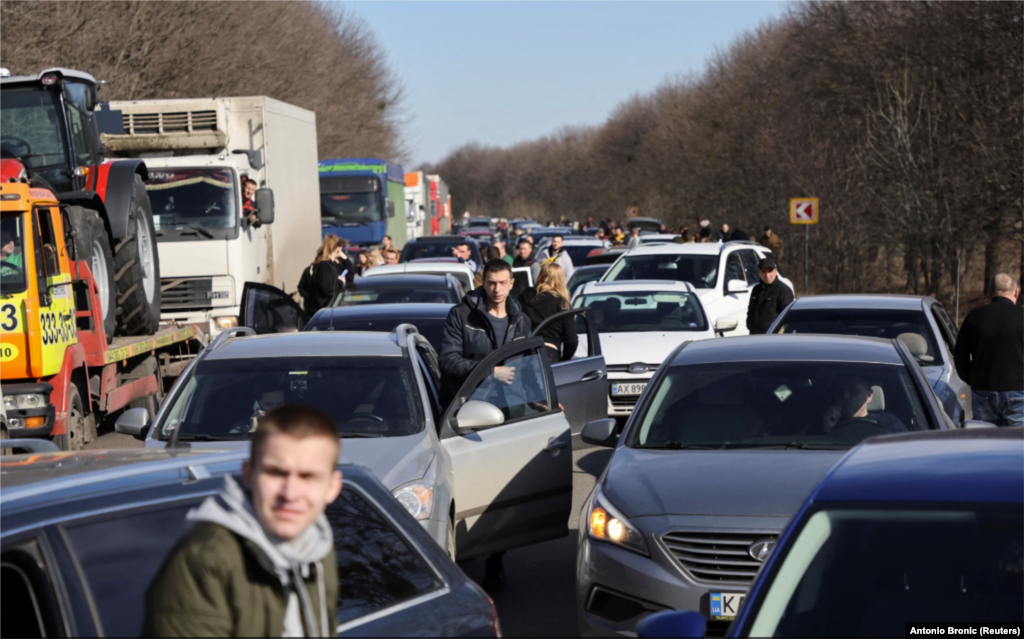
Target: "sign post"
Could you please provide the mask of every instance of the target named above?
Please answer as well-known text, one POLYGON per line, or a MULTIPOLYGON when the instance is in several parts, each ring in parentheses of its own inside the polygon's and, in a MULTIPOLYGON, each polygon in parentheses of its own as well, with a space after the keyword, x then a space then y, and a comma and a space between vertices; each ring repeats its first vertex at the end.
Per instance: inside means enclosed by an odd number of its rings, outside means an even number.
POLYGON ((790 220, 791 224, 804 224, 805 234, 804 293, 807 294, 809 290, 809 225, 817 224, 819 220, 819 205, 818 198, 794 198, 790 200, 790 220))
POLYGON ((626 208, 626 216, 632 218, 638 216, 638 206, 631 206, 626 208))

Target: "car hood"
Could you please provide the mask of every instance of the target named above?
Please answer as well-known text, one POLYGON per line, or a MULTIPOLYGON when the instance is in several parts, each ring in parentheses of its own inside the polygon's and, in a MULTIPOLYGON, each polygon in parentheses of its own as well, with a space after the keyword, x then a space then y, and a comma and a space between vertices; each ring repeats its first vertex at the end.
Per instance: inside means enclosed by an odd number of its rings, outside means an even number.
POLYGON ((679 451, 639 450, 620 446, 612 456, 602 486, 603 494, 627 517, 666 515, 793 516, 818 483, 846 451, 771 450, 679 451))
MULTIPOLYGON (((602 354, 607 365, 626 365, 634 363, 643 363, 660 365, 676 346, 685 341, 708 339, 715 336, 710 331, 698 332, 654 331, 644 332, 599 333, 602 354)), ((587 349, 587 338, 582 334, 579 338, 580 345, 577 351, 578 356, 585 356, 587 349)), ((656 369, 651 368, 651 374, 656 369)))

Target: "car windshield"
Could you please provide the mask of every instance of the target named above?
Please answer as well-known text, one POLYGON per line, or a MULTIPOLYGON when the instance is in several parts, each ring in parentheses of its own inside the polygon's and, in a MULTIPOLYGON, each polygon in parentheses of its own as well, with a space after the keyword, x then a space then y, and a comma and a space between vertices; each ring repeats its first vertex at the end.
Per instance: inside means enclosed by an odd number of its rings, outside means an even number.
MULTIPOLYGON (((453 257, 453 249, 461 243, 458 239, 448 241, 412 241, 405 244, 401 256, 401 262, 408 262, 416 259, 433 258, 448 258, 453 257)), ((481 258, 479 247, 475 241, 466 242, 470 248, 471 258, 477 265, 481 266, 481 258)))
POLYGON ((942 365, 932 330, 923 311, 908 310, 860 309, 833 309, 796 309, 786 313, 775 332, 790 334, 826 334, 863 336, 890 339, 899 338, 906 346, 921 366, 942 365))
POLYGON ((581 295, 574 300, 573 308, 590 308, 589 316, 600 333, 626 332, 679 331, 697 332, 707 330, 707 321, 695 294, 680 292, 638 291, 581 295))
POLYGON ((381 209, 379 193, 328 193, 320 195, 322 224, 329 226, 354 226, 383 220, 381 209))
POLYGON ((564 246, 565 251, 569 256, 571 261, 574 266, 582 266, 586 264, 586 258, 592 250, 603 248, 595 244, 582 244, 566 243, 564 246))
POLYGON ((719 255, 671 254, 661 254, 659 255, 643 255, 625 256, 612 266, 603 281, 642 280, 670 280, 687 282, 699 289, 715 289, 718 279, 719 255))
POLYGON ((0 109, 0 154, 6 158, 17 158, 29 169, 59 165, 64 166, 67 162, 59 102, 59 90, 47 89, 39 85, 4 89, 0 109))
POLYGON ((581 286, 590 282, 599 280, 606 271, 606 268, 598 269, 588 269, 577 269, 568 282, 567 287, 571 293, 581 286))
POLYGON ((356 289, 343 292, 338 294, 332 306, 350 306, 366 304, 426 303, 437 303, 454 304, 459 302, 453 290, 447 287, 433 287, 429 288, 410 286, 394 286, 375 288, 370 285, 361 285, 356 289))
POLYGON ((1024 516, 1019 505, 967 505, 947 509, 823 510, 812 514, 793 541, 756 614, 748 636, 804 637, 809 636, 903 636, 910 620, 922 621, 940 618, 947 623, 1020 623, 1024 593, 1022 540, 1024 536, 1024 516))
POLYGON ((898 365, 831 362, 732 362, 716 364, 672 366, 659 382, 651 399, 643 408, 631 445, 641 448, 676 448, 689 446, 714 448, 771 447, 850 447, 871 436, 931 429, 920 398, 904 366, 898 365))
POLYGON ((158 435, 166 440, 180 424, 179 439, 244 439, 250 436, 260 415, 278 406, 288 403, 302 403, 318 408, 331 417, 342 436, 369 437, 410 435, 419 431, 423 423, 411 368, 404 357, 285 357, 243 358, 200 362, 169 410, 158 435))
POLYGON ((233 229, 237 223, 238 217, 234 185, 234 172, 230 169, 196 168, 154 168, 145 183, 150 201, 156 230, 163 234, 170 230, 195 234, 195 225, 208 229, 233 229))
POLYGON ((0 219, 0 264, 0 287, 5 295, 20 293, 26 290, 27 284, 24 262, 24 214, 7 215, 0 219))
POLYGON ((313 331, 364 331, 393 333, 397 326, 401 324, 411 324, 415 326, 420 334, 422 334, 436 351, 440 353, 440 345, 446 318, 428 319, 389 318, 357 319, 331 319, 327 313, 318 315, 315 323, 311 322, 304 330, 313 331))

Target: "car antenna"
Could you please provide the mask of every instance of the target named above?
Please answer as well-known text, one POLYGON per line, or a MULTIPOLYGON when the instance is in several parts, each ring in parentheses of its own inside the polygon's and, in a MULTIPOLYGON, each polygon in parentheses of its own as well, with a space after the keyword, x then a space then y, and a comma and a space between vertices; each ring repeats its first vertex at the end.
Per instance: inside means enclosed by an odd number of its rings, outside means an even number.
MULTIPOLYGON (((346 287, 344 283, 348 273, 348 269, 345 269, 338 277, 335 282, 332 292, 332 302, 336 292, 338 280, 343 282, 341 300, 339 300, 339 305, 343 301, 346 290, 346 287)), ((333 321, 334 317, 333 304, 330 313, 329 331, 333 331, 333 321)))

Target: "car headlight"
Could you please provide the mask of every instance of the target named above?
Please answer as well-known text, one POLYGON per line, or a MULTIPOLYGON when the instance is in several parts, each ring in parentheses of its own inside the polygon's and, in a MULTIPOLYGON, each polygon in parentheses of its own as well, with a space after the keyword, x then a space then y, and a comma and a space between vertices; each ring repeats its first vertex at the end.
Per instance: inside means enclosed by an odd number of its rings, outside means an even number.
POLYGON ((588 518, 588 533, 591 539, 613 544, 644 555, 650 556, 642 533, 634 526, 604 498, 598 487, 593 498, 588 518))
POLYGON ((9 396, 3 396, 3 405, 5 410, 15 410, 17 407, 17 403, 16 396, 9 396))
MULTIPOLYGON (((22 394, 20 395, 15 395, 14 397, 17 403, 17 408, 23 410, 41 408, 46 405, 47 401, 45 396, 41 394, 22 394)), ((6 397, 5 398, 5 408, 7 406, 6 397)))
POLYGON ((433 502, 433 483, 425 480, 417 480, 396 488, 392 493, 398 502, 417 520, 428 520, 432 512, 433 502))
POLYGON ((238 316, 226 316, 224 317, 219 317, 215 319, 216 326, 221 330, 226 330, 238 326, 238 316))

